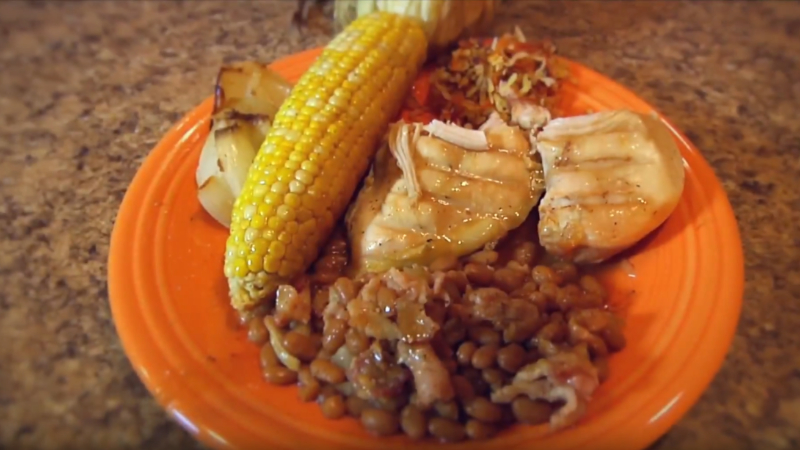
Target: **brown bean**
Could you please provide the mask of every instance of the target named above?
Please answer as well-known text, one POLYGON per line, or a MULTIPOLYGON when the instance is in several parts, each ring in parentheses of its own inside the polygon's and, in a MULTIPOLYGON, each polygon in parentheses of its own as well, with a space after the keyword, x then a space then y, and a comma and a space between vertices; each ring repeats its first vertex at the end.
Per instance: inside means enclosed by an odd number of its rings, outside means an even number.
POLYGON ((587 350, 590 350, 593 356, 608 356, 609 353, 608 348, 603 339, 595 335, 589 335, 586 339, 584 343, 587 347, 587 350))
POLYGON ((326 320, 322 341, 323 348, 331 354, 335 353, 345 342, 345 338, 347 329, 347 323, 343 320, 337 319, 326 320))
POLYGON ((401 411, 400 418, 400 426, 404 433, 412 439, 417 440, 422 439, 427 434, 427 421, 425 415, 416 407, 412 405, 408 405, 401 411))
POLYGON ((607 291, 597 278, 591 275, 583 275, 580 279, 579 284, 587 293, 591 293, 597 295, 604 301, 607 297, 607 291))
POLYGON ((561 311, 568 311, 573 308, 582 308, 581 301, 584 296, 582 289, 578 286, 574 284, 568 284, 558 289, 557 294, 555 299, 561 311))
POLYGON ((536 362, 540 359, 541 359, 541 355, 538 351, 537 348, 533 348, 528 350, 527 355, 526 353, 525 365, 536 362))
POLYGON ((258 318, 262 320, 274 307, 274 302, 264 302, 249 310, 239 312, 239 324, 244 325, 248 324, 253 318, 258 318))
POLYGON ((559 292, 559 287, 554 282, 546 281, 539 286, 539 292, 545 295, 550 303, 557 305, 556 300, 558 296, 559 292))
POLYGON ((562 262, 558 262, 552 265, 552 269, 560 281, 560 283, 564 283, 576 281, 578 276, 578 270, 574 263, 563 261, 562 262))
POLYGON ((477 369, 485 369, 491 367, 495 364, 497 354, 500 347, 496 344, 490 344, 479 347, 474 353, 471 360, 473 367, 477 369))
POLYGON ((458 404, 454 401, 442 402, 443 401, 438 401, 434 404, 433 408, 436 413, 440 417, 442 417, 457 421, 459 417, 459 408, 458 404))
POLYGON ((477 349, 477 345, 473 342, 469 341, 461 344, 458 349, 456 353, 456 357, 459 364, 463 366, 468 366, 472 364, 472 360, 473 356, 477 349))
POLYGON ((499 252, 492 250, 482 250, 471 254, 468 258, 470 262, 479 263, 489 265, 496 263, 499 258, 499 252))
POLYGON ((502 420, 503 415, 502 408, 485 397, 476 397, 471 401, 464 405, 465 411, 469 416, 487 423, 496 423, 502 420))
POLYGON ((369 408, 369 405, 367 401, 356 396, 351 396, 346 399, 346 407, 349 415, 355 417, 360 417, 363 411, 369 408))
POLYGON ((493 279, 495 286, 509 293, 523 286, 527 273, 509 268, 502 268, 495 271, 493 279))
POLYGON ((399 421, 396 415, 390 412, 379 409, 365 409, 361 415, 361 422, 364 428, 370 433, 379 436, 389 436, 397 433, 399 428, 399 421))
POLYGON ((465 291, 469 281, 466 275, 463 271, 459 271, 451 270, 453 271, 448 271, 446 275, 448 280, 449 280, 456 286, 459 291, 459 293, 463 293, 465 291))
POLYGON ((462 373, 465 378, 470 382, 473 388, 473 392, 477 395, 486 395, 489 391, 489 385, 483 380, 482 371, 475 369, 470 367, 462 369, 462 373))
POLYGON ((538 339, 550 341, 555 343, 563 341, 567 334, 566 325, 562 321, 554 320, 551 317, 550 321, 539 330, 536 335, 538 339))
POLYGON ((456 396, 462 403, 468 401, 472 400, 475 396, 475 391, 472 385, 469 380, 462 375, 456 375, 451 378, 451 383, 454 389, 456 396))
POLYGON ((255 317, 250 319, 248 323, 248 340, 257 344, 262 344, 269 339, 269 334, 267 329, 263 322, 263 318, 255 317))
POLYGON ((344 382, 346 379, 346 375, 343 369, 330 361, 322 359, 314 359, 310 365, 310 370, 312 375, 319 380, 329 384, 338 384, 344 382))
POLYGON ((340 302, 346 303, 355 298, 357 291, 356 286, 350 278, 344 277, 339 277, 331 288, 331 300, 342 301, 340 302), (339 297, 335 300, 333 296, 339 297))
POLYGON ((529 266, 534 263, 537 255, 537 249, 536 245, 532 242, 528 241, 524 241, 514 248, 513 253, 513 259, 519 263, 525 265, 529 266))
POLYGON ((526 397, 518 397, 512 402, 511 406, 514 416, 519 422, 532 425, 548 422, 553 411, 552 406, 548 403, 540 401, 534 401, 526 397))
POLYGON ((502 370, 495 368, 490 368, 482 370, 482 377, 485 382, 494 390, 501 388, 505 383, 506 379, 505 375, 502 370))
POLYGON ((506 343, 521 343, 530 339, 543 324, 543 320, 540 320, 538 313, 530 314, 526 317, 520 320, 512 322, 507 325, 503 331, 503 341, 506 343))
POLYGON ((580 297, 576 307, 580 308, 589 309, 601 308, 604 306, 603 302, 603 298, 596 294, 595 293, 583 292, 581 297, 580 297))
POLYGON ((471 401, 464 404, 464 411, 471 417, 487 423, 498 423, 503 417, 503 410, 500 406, 491 402, 487 397, 476 397, 471 401))
POLYGON ((467 334, 467 329, 460 319, 453 317, 446 321, 443 327, 443 331, 447 344, 452 347, 458 344, 464 340, 467 334))
POLYGON ((465 426, 465 431, 468 438, 472 440, 484 440, 493 437, 497 432, 497 427, 493 425, 477 420, 468 420, 465 426))
POLYGON ((509 373, 516 373, 522 365, 524 365, 526 361, 526 351, 521 345, 515 344, 510 344, 498 351, 497 360, 498 366, 509 373))
POLYGON ((262 373, 267 382, 278 385, 289 385, 297 382, 297 373, 287 368, 278 366, 274 366, 270 367, 263 367, 262 373))
POLYGON ((345 334, 345 344, 350 354, 357 355, 366 350, 370 346, 369 338, 363 333, 355 328, 349 328, 345 334))
POLYGON ((266 342, 261 348, 260 353, 260 360, 262 368, 272 367, 276 367, 281 365, 280 361, 277 356, 270 342, 266 342))
MULTIPOLYGON (((319 285, 331 285, 340 275, 339 271, 327 267, 327 259, 335 259, 338 257, 332 256, 320 258, 315 265, 315 271, 312 279, 319 285)), ((332 265, 335 263, 329 263, 332 265)))
POLYGON ((456 269, 458 266, 458 258, 453 254, 449 254, 437 258, 429 264, 429 268, 432 272, 445 271, 456 269))
POLYGON ((494 279, 494 273, 491 268, 484 264, 469 263, 465 266, 464 271, 465 275, 471 284, 479 286, 487 286, 491 284, 494 279))
POLYGON ((301 401, 306 402, 311 402, 315 400, 319 395, 321 390, 321 386, 317 380, 313 379, 306 383, 299 383, 298 390, 298 396, 301 401))
POLYGON ((371 405, 376 408, 391 412, 399 412, 402 408, 408 404, 409 398, 408 396, 396 396, 394 397, 380 397, 372 399, 371 405))
POLYGON ((480 345, 499 344, 501 341, 500 334, 492 328, 488 326, 473 326, 468 329, 468 334, 471 340, 480 345))
POLYGON ((603 382, 607 380, 610 374, 609 366, 609 362, 607 357, 598 357, 594 359, 593 364, 597 370, 599 382, 603 382))
POLYGON ((550 299, 547 295, 537 290, 528 297, 530 301, 536 305, 540 313, 545 313, 555 308, 555 302, 550 299))
POLYGON ((344 401, 341 395, 335 395, 328 397, 322 402, 321 407, 322 412, 325 417, 329 419, 336 419, 340 418, 344 416, 346 412, 346 406, 344 401))
POLYGON ((626 345, 626 339, 622 331, 617 325, 612 325, 602 330, 600 334, 607 345, 610 351, 615 352, 623 349, 626 345))
POLYGON ((329 384, 321 385, 321 389, 319 394, 317 398, 317 402, 321 404, 328 398, 337 395, 341 395, 338 391, 335 386, 329 384))
POLYGON ((435 437, 444 442, 458 442, 464 440, 466 436, 466 432, 463 425, 456 421, 439 417, 433 417, 428 424, 428 432, 435 437))
POLYGON ((328 287, 320 287, 316 292, 313 297, 312 302, 312 316, 322 317, 324 310, 328 305, 330 296, 328 287))
POLYGON ((549 267, 542 265, 537 265, 532 269, 531 274, 532 279, 540 286, 545 283, 550 283, 559 284, 559 280, 557 275, 553 269, 549 267))
POLYGON ((572 352, 581 358, 585 360, 589 360, 591 359, 589 351, 589 345, 585 342, 581 342, 572 347, 572 352))
POLYGON ((314 335, 306 335, 301 332, 292 330, 285 334, 283 340, 283 344, 288 352, 302 361, 309 362, 315 358, 320 348, 321 344, 319 337, 314 335))

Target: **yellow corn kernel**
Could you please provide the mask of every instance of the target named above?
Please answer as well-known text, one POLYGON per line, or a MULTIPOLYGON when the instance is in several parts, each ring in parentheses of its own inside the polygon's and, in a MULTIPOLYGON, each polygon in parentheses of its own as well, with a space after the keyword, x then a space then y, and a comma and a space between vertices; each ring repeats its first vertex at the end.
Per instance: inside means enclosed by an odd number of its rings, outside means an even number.
POLYGON ((346 209, 347 205, 370 162, 378 144, 390 121, 396 117, 427 55, 427 39, 418 19, 390 13, 378 12, 358 18, 336 36, 298 82, 277 113, 234 207, 224 266, 233 306, 239 310, 251 307, 308 269, 346 209))

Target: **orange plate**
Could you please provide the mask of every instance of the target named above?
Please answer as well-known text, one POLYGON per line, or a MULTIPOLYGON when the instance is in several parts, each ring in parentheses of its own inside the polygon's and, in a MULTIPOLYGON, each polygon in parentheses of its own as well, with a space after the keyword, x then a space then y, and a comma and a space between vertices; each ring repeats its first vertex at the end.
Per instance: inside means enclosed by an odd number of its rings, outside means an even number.
MULTIPOLYGON (((248 342, 229 305, 222 265, 227 230, 215 223, 198 204, 194 174, 208 129, 213 100, 207 99, 175 125, 150 154, 128 189, 112 235, 108 278, 113 316, 125 350, 140 378, 173 418, 204 443, 215 448, 270 449, 328 448, 401 449, 410 443, 404 437, 373 439, 352 418, 335 421, 324 419, 317 405, 299 402, 296 387, 274 387, 261 380, 257 347, 248 342)), ((669 220, 629 254, 636 278, 617 270, 606 274, 615 301, 626 302, 628 347, 611 359, 611 377, 598 391, 584 420, 569 430, 551 434, 545 426, 517 426, 488 441, 458 443, 458 448, 508 449, 537 447, 551 449, 643 449, 663 434, 693 405, 719 369, 731 342, 740 312, 743 290, 743 255, 736 222, 725 194, 713 171, 686 137, 669 124, 685 160, 686 182, 683 198, 669 220)), ((584 67, 571 62, 577 85, 565 87, 571 112, 625 108, 647 113, 654 109, 625 88, 584 67)), ((295 82, 321 52, 318 48, 274 62, 273 68, 295 82)), ((440 448, 441 443, 414 443, 414 447, 440 448)))

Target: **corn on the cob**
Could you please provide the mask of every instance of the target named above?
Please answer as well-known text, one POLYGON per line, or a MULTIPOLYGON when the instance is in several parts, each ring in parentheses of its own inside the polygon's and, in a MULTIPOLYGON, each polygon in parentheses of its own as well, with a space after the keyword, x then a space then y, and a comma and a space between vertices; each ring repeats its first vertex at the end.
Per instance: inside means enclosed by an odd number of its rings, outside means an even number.
POLYGON ((246 309, 274 292, 278 286, 303 273, 311 264, 346 208, 376 149, 378 141, 399 110, 424 61, 427 50, 427 40, 419 20, 410 17, 380 12, 362 17, 353 22, 326 47, 320 57, 300 79, 277 113, 270 130, 249 171, 243 190, 234 205, 225 258, 224 271, 229 283, 232 305, 238 309, 246 309))

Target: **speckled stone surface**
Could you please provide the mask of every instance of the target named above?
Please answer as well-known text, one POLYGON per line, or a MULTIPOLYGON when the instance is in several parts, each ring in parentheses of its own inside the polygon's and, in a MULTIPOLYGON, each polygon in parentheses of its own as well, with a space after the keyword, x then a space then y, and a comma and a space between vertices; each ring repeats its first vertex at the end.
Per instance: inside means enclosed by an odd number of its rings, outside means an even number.
MULTIPOLYGON (((137 379, 121 349, 108 308, 105 276, 109 237, 120 200, 143 158, 172 123, 210 93, 214 75, 223 61, 246 59, 270 60, 327 42, 329 35, 315 27, 302 36, 287 32, 292 7, 288 1, 204 2, 56 2, 32 4, 0 1, 0 291, 0 448, 131 448, 154 449, 199 448, 189 435, 168 419, 137 379)), ((553 38, 563 54, 588 65, 627 85, 670 117, 700 148, 724 184, 739 220, 745 251, 747 280, 743 315, 728 360, 707 392, 689 414, 655 445, 660 449, 800 449, 800 234, 796 227, 800 220, 800 3, 700 2, 515 2, 506 5, 497 22, 499 32, 518 24, 531 38, 553 38)))

